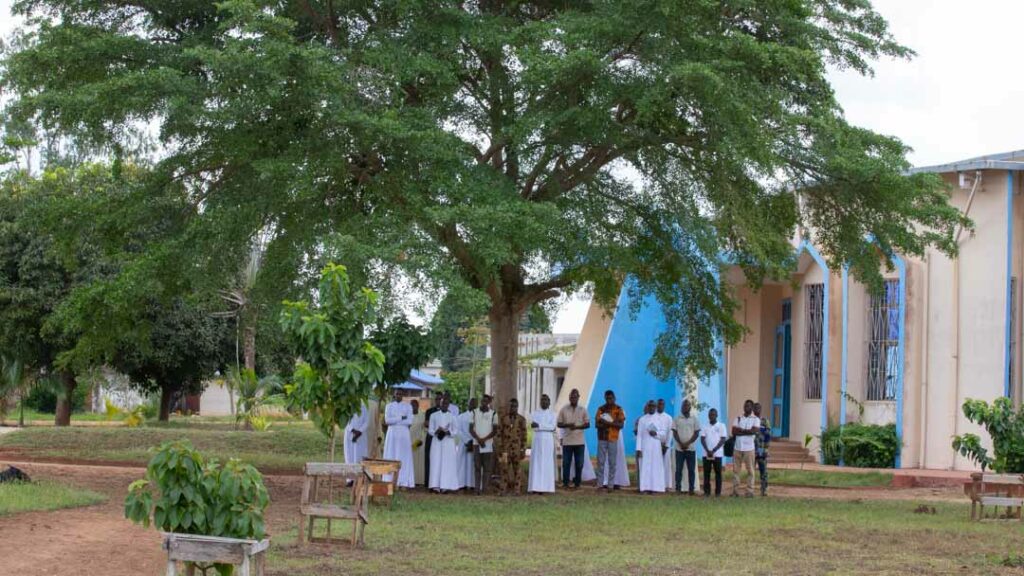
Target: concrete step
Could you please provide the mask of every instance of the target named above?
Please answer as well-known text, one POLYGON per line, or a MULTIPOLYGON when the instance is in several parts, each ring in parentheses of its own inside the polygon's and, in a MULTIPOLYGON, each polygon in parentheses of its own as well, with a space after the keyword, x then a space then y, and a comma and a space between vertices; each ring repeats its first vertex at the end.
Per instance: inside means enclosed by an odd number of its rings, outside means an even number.
POLYGON ((784 464, 791 463, 812 463, 816 461, 809 453, 802 444, 795 441, 791 441, 783 439, 774 440, 769 444, 770 461, 774 463, 784 464))

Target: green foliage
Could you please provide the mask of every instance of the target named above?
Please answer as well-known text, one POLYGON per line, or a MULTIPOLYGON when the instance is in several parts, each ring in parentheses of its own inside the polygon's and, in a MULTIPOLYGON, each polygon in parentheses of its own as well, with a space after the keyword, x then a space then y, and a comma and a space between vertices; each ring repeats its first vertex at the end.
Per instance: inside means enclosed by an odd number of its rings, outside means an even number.
POLYGON ((134 428, 139 426, 144 423, 147 418, 146 413, 146 407, 145 403, 136 406, 130 409, 123 409, 114 404, 110 399, 105 399, 105 412, 107 420, 121 420, 128 428, 134 428))
POLYGON ((825 464, 836 465, 842 460, 846 466, 868 468, 891 468, 895 466, 895 458, 899 447, 899 443, 894 424, 882 425, 873 425, 857 423, 850 423, 841 426, 837 425, 830 426, 823 431, 820 442, 825 464))
MULTIPOLYGON (((125 517, 148 528, 151 522, 161 531, 245 539, 262 539, 266 536, 264 514, 270 500, 261 475, 254 467, 233 458, 222 465, 214 460, 207 460, 186 440, 161 444, 148 464, 145 478, 131 482, 125 502, 125 517)), ((220 574, 231 574, 230 566, 216 566, 220 574)))
MULTIPOLYGON (((437 390, 441 392, 446 392, 450 394, 452 403, 458 406, 463 407, 467 406, 470 396, 472 376, 469 371, 455 371, 453 372, 443 372, 442 375, 444 382, 437 390)), ((475 388, 478 394, 484 390, 482 384, 486 373, 482 371, 476 374, 477 381, 475 388)))
POLYGON ((977 435, 969 433, 954 437, 952 444, 953 449, 981 466, 983 470, 990 469, 997 473, 1024 473, 1024 408, 1014 408, 1013 401, 1005 397, 999 397, 991 404, 982 400, 970 399, 965 400, 962 409, 968 420, 984 427, 989 434, 992 441, 993 453, 990 455, 977 435))
POLYGON ((221 341, 227 334, 223 329, 223 323, 211 317, 208 307, 185 299, 176 299, 168 304, 152 299, 137 315, 137 321, 148 326, 147 331, 132 338, 118 342, 111 358, 111 366, 129 377, 133 386, 147 393, 158 392, 162 395, 160 419, 167 420, 167 403, 175 393, 200 393, 203 381, 214 373, 217 367, 223 363, 221 341))
POLYGON ((225 383, 237 395, 236 402, 236 422, 244 422, 246 428, 258 431, 266 431, 271 423, 262 414, 263 407, 279 398, 283 392, 283 385, 280 378, 273 375, 259 378, 253 370, 229 367, 225 383))
MULTIPOLYGON (((793 263, 790 239, 803 226, 833 265, 850 263, 855 275, 872 285, 880 281, 879 261, 896 252, 919 256, 931 245, 953 254, 952 229, 968 222, 948 202, 939 177, 907 173, 906 147, 898 140, 852 126, 845 121, 827 77, 830 67, 870 74, 873 58, 912 57, 866 0, 719 3, 703 1, 430 3, 414 2, 259 2, 124 3, 118 0, 35 0, 16 3, 14 13, 39 20, 4 57, 2 82, 12 95, 11 116, 74 132, 89 141, 127 149, 126 137, 137 124, 150 125, 164 147, 152 181, 155 199, 182 185, 192 205, 183 239, 159 243, 158 257, 191 262, 191 273, 224 288, 260 231, 275 227, 266 276, 286 287, 324 247, 389 272, 398 266, 419 283, 472 291, 486 302, 491 320, 517 320, 530 306, 568 292, 591 289, 599 303, 613 305, 626 277, 636 303, 649 296, 665 307, 666 325, 649 368, 661 377, 715 371, 714 341, 736 342, 743 332, 734 315, 737 302, 716 266, 723 254, 740 266, 752 283, 789 274, 793 263)), ((508 392, 515 382, 507 375, 495 385, 508 392)))
MULTIPOLYGON (((45 375, 37 380, 34 386, 30 387, 24 401, 25 407, 42 413, 51 414, 55 413, 58 400, 66 397, 67 393, 59 378, 54 375, 45 375)), ((70 399, 72 411, 76 412, 84 410, 90 405, 90 397, 91 391, 89 386, 79 385, 74 390, 70 399)))
POLYGON ((384 377, 385 359, 380 350, 365 338, 366 328, 376 320, 377 295, 369 289, 352 290, 345 266, 330 264, 322 272, 316 303, 300 302, 286 302, 281 317, 281 325, 295 352, 301 359, 296 368, 290 385, 286 387, 288 396, 294 405, 309 413, 313 420, 325 435, 333 437, 335 429, 357 414, 384 377))
POLYGON ((25 396, 32 387, 34 376, 24 362, 16 358, 0 355, 0 420, 4 420, 10 408, 9 399, 17 394, 20 400, 19 404, 24 410, 25 404, 25 396))
POLYGON ((403 317, 399 317, 376 331, 371 338, 371 342, 384 354, 384 376, 374 391, 378 399, 386 399, 388 391, 386 387, 404 382, 412 370, 423 366, 434 354, 433 343, 428 335, 418 327, 412 325, 403 317))

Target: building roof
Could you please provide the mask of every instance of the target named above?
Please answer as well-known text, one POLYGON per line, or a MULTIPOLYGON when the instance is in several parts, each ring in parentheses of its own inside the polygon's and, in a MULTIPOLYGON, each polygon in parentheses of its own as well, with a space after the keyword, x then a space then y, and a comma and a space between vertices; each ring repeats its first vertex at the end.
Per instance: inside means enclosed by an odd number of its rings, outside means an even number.
POLYGON ((420 391, 424 390, 423 386, 421 386, 412 382, 407 381, 402 383, 391 386, 394 389, 420 391))
POLYGON ((438 377, 432 376, 413 368, 409 376, 409 381, 416 384, 432 386, 443 384, 444 380, 438 377))
POLYGON ((945 164, 912 168, 909 172, 913 174, 918 173, 945 173, 991 169, 1006 170, 1024 170, 1024 149, 1014 151, 970 158, 945 164))

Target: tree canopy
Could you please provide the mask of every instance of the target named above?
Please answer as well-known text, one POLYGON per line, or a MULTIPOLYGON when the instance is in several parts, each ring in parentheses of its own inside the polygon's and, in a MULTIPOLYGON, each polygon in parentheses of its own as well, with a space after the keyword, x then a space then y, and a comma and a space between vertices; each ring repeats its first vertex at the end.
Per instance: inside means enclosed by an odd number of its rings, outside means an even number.
POLYGON ((723 1, 536 1, 414 2, 319 0, 228 0, 224 2, 128 0, 19 0, 14 9, 30 22, 3 61, 3 81, 15 91, 14 113, 115 148, 141 125, 153 127, 162 149, 153 183, 183 186, 194 207, 187 241, 175 245, 195 256, 203 277, 216 278, 247 249, 255 233, 272 227, 282 269, 305 270, 306 257, 335 251, 378 270, 400 267, 419 284, 471 290, 485 297, 492 334, 492 376, 500 401, 514 394, 519 319, 529 307, 568 291, 591 289, 599 302, 612 306, 625 278, 638 295, 655 295, 668 320, 652 366, 668 378, 678 370, 713 371, 715 337, 734 343, 742 334, 730 289, 717 272, 722 259, 739 264, 753 284, 791 270, 793 234, 804 229, 832 263, 849 265, 858 278, 877 283, 879 260, 893 253, 920 254, 930 245, 954 252, 950 231, 963 222, 933 175, 908 175, 903 143, 847 124, 826 77, 828 65, 868 74, 875 57, 911 57, 867 0, 723 1))

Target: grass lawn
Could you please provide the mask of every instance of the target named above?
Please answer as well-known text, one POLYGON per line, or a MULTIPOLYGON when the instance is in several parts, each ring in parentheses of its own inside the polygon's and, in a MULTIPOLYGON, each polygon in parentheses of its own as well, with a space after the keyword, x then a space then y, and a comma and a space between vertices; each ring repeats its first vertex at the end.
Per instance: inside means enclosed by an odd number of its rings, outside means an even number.
MULTIPOLYGON (((1019 570, 1002 566, 1004 559, 1018 556, 1024 531, 1019 524, 970 523, 967 505, 935 503, 936 515, 915 513, 918 502, 882 501, 852 502, 774 498, 706 500, 688 497, 645 497, 632 493, 605 495, 586 490, 576 494, 506 499, 413 494, 399 499, 391 511, 375 507, 371 510, 365 549, 353 551, 347 546, 296 548, 294 530, 274 534, 268 565, 268 575, 377 575, 506 574, 527 575, 560 574, 943 574, 1020 574, 1019 570)), ((347 522, 335 534, 345 535, 347 522)))
POLYGON ((24 483, 16 482, 0 484, 0 517, 17 512, 40 510, 52 510, 89 505, 107 500, 103 495, 50 482, 44 482, 24 483))
MULTIPOLYGON (((856 487, 886 487, 891 485, 894 474, 874 471, 866 472, 834 472, 822 470, 769 469, 769 484, 800 486, 849 488, 856 487)), ((723 471, 725 484, 731 486, 731 471, 727 474, 723 471)))
POLYGON ((213 424, 206 426, 187 426, 180 422, 173 421, 167 425, 130 428, 100 428, 78 427, 62 428, 42 427, 28 428, 0 436, 0 451, 17 453, 32 457, 63 458, 85 461, 125 462, 145 465, 150 457, 149 449, 169 440, 188 438, 195 447, 209 456, 222 460, 235 457, 265 470, 299 472, 305 462, 327 460, 329 441, 309 423, 276 423, 270 430, 263 432, 248 432, 231 430, 229 424, 213 424))
MULTIPOLYGON (((77 422, 101 422, 108 420, 106 413, 81 412, 76 412, 72 414, 72 423, 77 422)), ((24 413, 24 418, 27 424, 36 421, 53 423, 55 416, 53 413, 45 413, 30 409, 26 409, 24 413)), ((15 406, 8 409, 7 413, 1 423, 5 425, 17 425, 19 418, 19 408, 15 406)), ((114 417, 115 421, 123 419, 123 417, 114 417)))

